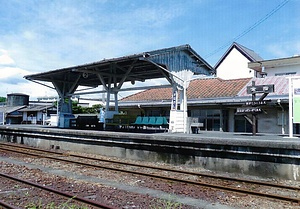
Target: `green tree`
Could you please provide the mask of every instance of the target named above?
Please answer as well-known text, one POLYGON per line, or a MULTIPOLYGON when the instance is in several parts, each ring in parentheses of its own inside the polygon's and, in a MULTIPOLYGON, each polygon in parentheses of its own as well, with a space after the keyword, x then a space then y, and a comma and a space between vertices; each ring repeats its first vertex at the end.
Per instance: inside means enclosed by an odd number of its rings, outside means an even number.
POLYGON ((97 104, 92 106, 93 107, 83 107, 79 105, 77 101, 72 101, 72 110, 73 114, 98 114, 100 112, 100 108, 103 106, 101 104, 97 104))
POLYGON ((6 102, 6 97, 0 97, 0 102, 6 102))

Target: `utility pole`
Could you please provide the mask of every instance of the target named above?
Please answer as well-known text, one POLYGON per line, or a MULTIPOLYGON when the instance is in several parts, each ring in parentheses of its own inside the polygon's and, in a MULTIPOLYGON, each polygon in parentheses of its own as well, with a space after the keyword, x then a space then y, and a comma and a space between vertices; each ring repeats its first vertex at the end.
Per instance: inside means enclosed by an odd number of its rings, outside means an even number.
MULTIPOLYGON (((252 135, 255 136, 257 131, 256 128, 256 114, 253 113, 252 116, 252 135)), ((256 100, 256 95, 255 90, 252 94, 252 102, 254 103, 256 100)), ((254 88, 255 84, 255 81, 252 81, 252 85, 254 88)))

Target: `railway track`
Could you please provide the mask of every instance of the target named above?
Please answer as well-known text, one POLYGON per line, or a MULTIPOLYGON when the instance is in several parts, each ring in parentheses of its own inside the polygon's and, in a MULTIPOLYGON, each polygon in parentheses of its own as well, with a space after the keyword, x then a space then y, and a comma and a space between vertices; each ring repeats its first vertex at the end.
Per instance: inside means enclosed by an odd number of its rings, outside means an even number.
MULTIPOLYGON (((79 197, 74 194, 65 192, 55 189, 54 188, 39 184, 29 181, 15 177, 14 176, 5 174, 0 172, 0 178, 5 178, 11 181, 14 181, 22 184, 27 185, 31 187, 37 188, 41 190, 41 192, 44 191, 50 192, 56 195, 61 196, 74 200, 78 203, 80 204, 84 204, 88 206, 92 206, 97 208, 108 209, 113 209, 113 207, 105 205, 101 203, 85 198, 79 197)), ((19 207, 17 207, 13 205, 3 201, 0 201, 0 206, 11 209, 15 209, 19 207)), ((11 185, 13 185, 12 182, 11 185)))
POLYGON ((4 150, 32 156, 71 163, 79 165, 110 170, 137 175, 140 175, 153 178, 198 186, 243 194, 259 196, 260 197, 296 203, 300 203, 299 192, 300 188, 291 186, 261 181, 257 181, 245 179, 226 177, 218 175, 206 174, 202 173, 171 169, 161 167, 145 165, 98 158, 89 157, 67 153, 21 146, 22 145, 7 143, 0 143, 0 149, 4 150), (275 194, 262 191, 270 191, 266 188, 276 188, 277 191, 282 190, 290 195, 275 194), (198 180, 193 180, 171 177, 175 175, 177 176, 184 175, 197 176, 198 180), (209 179, 214 179, 217 183, 208 183, 208 181, 203 180, 204 178, 209 179), (142 168, 148 170, 147 172, 141 172, 142 168), (162 175, 161 172, 167 172, 167 175, 162 175), (74 160, 75 157, 81 160, 74 160), (89 161, 84 163, 82 160, 89 161), (103 163, 107 163, 109 165, 104 165, 103 163), (127 169, 130 168, 135 167, 135 169, 127 169), (153 170, 149 173, 149 169, 153 170), (111 165, 118 165, 114 167, 111 165), (72 158, 74 159, 67 159, 72 158))

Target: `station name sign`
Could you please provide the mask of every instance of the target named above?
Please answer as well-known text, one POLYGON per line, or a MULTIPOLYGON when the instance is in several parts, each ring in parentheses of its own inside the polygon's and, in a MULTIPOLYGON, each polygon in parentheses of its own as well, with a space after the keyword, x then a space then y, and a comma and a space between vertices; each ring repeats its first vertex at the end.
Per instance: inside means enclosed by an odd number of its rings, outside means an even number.
POLYGON ((248 114, 246 113, 253 114, 257 114, 262 112, 262 109, 258 107, 243 107, 241 108, 237 108, 237 110, 236 114, 248 114))
POLYGON ((248 106, 256 106, 263 105, 267 105, 267 100, 263 100, 261 101, 249 101, 245 102, 245 105, 248 106))
POLYGON ((261 93, 270 93, 274 92, 274 85, 258 85, 254 86, 247 86, 247 92, 248 94, 261 93))

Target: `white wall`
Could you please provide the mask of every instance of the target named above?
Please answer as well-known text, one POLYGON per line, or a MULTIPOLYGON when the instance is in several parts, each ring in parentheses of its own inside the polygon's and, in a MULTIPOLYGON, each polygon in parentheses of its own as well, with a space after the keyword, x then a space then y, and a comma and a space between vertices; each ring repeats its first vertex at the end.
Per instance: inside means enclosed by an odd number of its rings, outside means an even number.
POLYGON ((23 112, 23 121, 27 121, 27 112, 23 112))
POLYGON ((296 74, 300 74, 300 65, 291 65, 287 66, 280 66, 273 68, 265 68, 265 72, 267 73, 267 76, 274 76, 279 73, 292 73, 296 72, 296 74))
POLYGON ((235 48, 234 47, 231 51, 223 61, 218 67, 216 70, 217 72, 217 77, 224 79, 232 79, 245 78, 254 77, 254 70, 248 68, 248 62, 250 61, 235 48))

